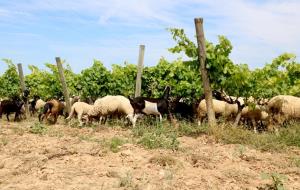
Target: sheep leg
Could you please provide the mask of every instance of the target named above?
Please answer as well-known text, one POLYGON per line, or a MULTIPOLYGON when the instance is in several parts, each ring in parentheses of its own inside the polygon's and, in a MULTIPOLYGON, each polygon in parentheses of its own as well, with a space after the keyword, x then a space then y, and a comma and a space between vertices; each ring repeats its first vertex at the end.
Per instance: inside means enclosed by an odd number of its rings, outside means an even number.
POLYGON ((85 116, 84 115, 85 123, 88 124, 90 123, 88 115, 87 117, 85 116))
POLYGON ((58 117, 58 113, 53 114, 54 116, 54 125, 57 121, 58 117))
POLYGON ((41 122, 43 118, 42 113, 39 113, 38 118, 39 118, 39 122, 41 122))
POLYGON ((254 132, 257 133, 257 129, 256 122, 254 118, 251 119, 252 123, 252 124, 254 128, 254 132))
POLYGON ((45 115, 44 113, 42 117, 42 122, 44 118, 46 118, 46 122, 47 122, 50 115, 48 111, 45 115))
POLYGON ((105 124, 107 119, 107 116, 105 116, 103 122, 103 124, 105 124))
POLYGON ((103 116, 100 116, 98 122, 98 124, 101 124, 102 122, 103 116))
POLYGON ((17 112, 15 112, 15 116, 14 121, 18 121, 17 120, 19 116, 19 113, 17 112))
POLYGON ((80 127, 81 126, 83 125, 82 118, 82 112, 81 112, 77 114, 79 123, 80 123, 80 127))
POLYGON ((198 126, 201 126, 202 122, 203 124, 204 117, 200 116, 198 116, 198 126))
POLYGON ((6 116, 7 116, 7 120, 10 121, 9 118, 9 113, 7 113, 6 116))
POLYGON ((159 114, 159 119, 161 123, 162 121, 162 116, 163 115, 159 114))

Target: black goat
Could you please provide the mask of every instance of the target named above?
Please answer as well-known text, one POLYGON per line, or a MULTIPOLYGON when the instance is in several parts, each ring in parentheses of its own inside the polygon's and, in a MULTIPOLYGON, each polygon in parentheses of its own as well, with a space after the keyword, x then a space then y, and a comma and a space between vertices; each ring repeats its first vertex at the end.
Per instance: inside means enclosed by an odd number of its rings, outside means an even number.
POLYGON ((31 116, 33 116, 37 110, 35 108, 37 100, 41 99, 40 98, 39 96, 35 95, 29 102, 29 111, 31 116))
POLYGON ((172 101, 170 103, 170 112, 175 115, 182 119, 184 119, 193 122, 195 118, 197 112, 197 108, 200 101, 203 97, 199 98, 201 99, 199 100, 197 100, 191 103, 186 103, 182 97, 177 97, 179 98, 176 98, 172 101))
POLYGON ((3 100, 0 105, 0 118, 2 118, 2 115, 3 113, 6 114, 7 119, 9 122, 9 117, 10 113, 11 113, 15 112, 15 116, 14 121, 16 121, 20 119, 20 116, 22 112, 22 109, 24 102, 22 101, 18 98, 15 98, 11 100, 3 100))

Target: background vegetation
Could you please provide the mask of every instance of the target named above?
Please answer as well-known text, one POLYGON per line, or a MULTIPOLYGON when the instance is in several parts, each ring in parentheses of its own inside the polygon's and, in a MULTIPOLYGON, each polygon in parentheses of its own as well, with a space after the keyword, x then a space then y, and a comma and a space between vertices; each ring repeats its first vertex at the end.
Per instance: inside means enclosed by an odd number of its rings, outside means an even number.
MULTIPOLYGON (((247 64, 235 64, 229 57, 233 47, 228 39, 223 36, 219 36, 218 44, 206 43, 207 58, 206 62, 210 80, 214 89, 224 89, 229 95, 247 97, 252 96, 259 98, 270 97, 280 94, 300 95, 300 64, 296 61, 296 56, 288 53, 284 53, 262 67, 251 70, 247 64)), ((170 62, 162 57, 156 66, 148 67, 144 68, 142 79, 142 96, 148 96, 157 97, 161 95, 165 85, 170 85, 172 89, 171 94, 177 97, 185 97, 187 100, 192 101, 200 97, 202 92, 201 80, 197 58, 197 51, 195 43, 186 36, 183 29, 169 29, 170 33, 177 44, 168 50, 173 53, 185 52, 189 60, 184 61, 180 59, 170 62)), ((112 66, 112 70, 108 70, 99 59, 94 61, 91 67, 83 70, 79 73, 74 73, 69 65, 64 62, 64 70, 68 86, 72 95, 79 95, 83 98, 90 98, 94 99, 108 94, 117 95, 134 96, 136 72, 136 65, 127 63, 123 64, 116 64, 112 66)), ((28 66, 32 73, 25 76, 26 85, 31 91, 31 96, 38 95, 44 99, 62 96, 61 87, 58 77, 57 64, 45 63, 47 69, 42 70, 33 65, 28 66)), ((11 97, 20 93, 19 80, 16 66, 8 59, 1 60, 7 64, 8 68, 0 77, 0 98, 11 97)))

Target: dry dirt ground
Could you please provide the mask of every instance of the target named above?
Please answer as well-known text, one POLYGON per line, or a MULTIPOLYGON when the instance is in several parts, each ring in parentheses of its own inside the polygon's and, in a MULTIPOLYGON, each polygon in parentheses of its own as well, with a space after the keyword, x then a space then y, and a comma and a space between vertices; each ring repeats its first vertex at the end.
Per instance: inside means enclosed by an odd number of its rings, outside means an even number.
POLYGON ((139 189, 143 190, 170 189, 257 189, 273 183, 272 180, 263 178, 263 174, 268 173, 282 174, 285 189, 300 189, 300 166, 292 161, 300 158, 300 149, 295 148, 285 153, 278 153, 262 152, 242 145, 224 144, 216 143, 212 137, 203 135, 196 138, 188 137, 179 137, 180 147, 178 151, 166 150, 161 149, 149 150, 137 145, 132 138, 131 130, 117 127, 100 126, 96 128, 75 128, 65 125, 61 121, 56 125, 48 126, 48 130, 44 135, 30 133, 30 127, 36 121, 9 122, 4 119, 0 121, 0 190, 15 189, 33 189, 44 190, 51 189, 55 190, 62 189, 66 190, 71 189, 93 189, 97 190, 116 189, 139 189), (128 139, 128 143, 122 144, 118 152, 114 153, 104 142, 108 142, 113 137, 128 139))

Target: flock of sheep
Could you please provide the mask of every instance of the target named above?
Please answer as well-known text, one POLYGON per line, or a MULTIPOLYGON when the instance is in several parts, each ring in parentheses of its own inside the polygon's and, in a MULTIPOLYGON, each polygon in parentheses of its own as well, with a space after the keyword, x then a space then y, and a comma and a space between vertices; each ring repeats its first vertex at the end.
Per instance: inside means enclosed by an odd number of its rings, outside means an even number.
MULTIPOLYGON (((164 94, 161 98, 151 98, 139 97, 130 99, 120 95, 114 96, 108 95, 104 97, 100 98, 95 101, 93 105, 83 102, 79 100, 69 99, 72 105, 71 110, 69 116, 65 119, 68 121, 75 115, 77 115, 80 125, 83 125, 83 117, 84 115, 87 122, 97 119, 100 123, 103 118, 105 123, 107 116, 118 115, 125 115, 129 119, 133 126, 135 126, 137 120, 142 114, 151 115, 156 115, 160 117, 160 120, 162 120, 162 114, 167 113, 168 111, 168 100, 170 88, 166 87, 164 94)), ((51 115, 54 119, 55 124, 59 115, 63 115, 66 103, 53 99, 45 102, 37 97, 31 101, 31 108, 32 112, 40 110, 39 113, 39 121, 43 121, 44 118, 48 119, 51 115)))
MULTIPOLYGON (((287 120, 292 119, 300 119, 300 98, 298 97, 287 95, 279 95, 274 97, 270 99, 265 99, 257 104, 251 96, 246 102, 251 106, 246 106, 244 98, 237 98, 229 96, 224 93, 219 93, 221 94, 215 96, 219 99, 213 99, 213 108, 217 116, 218 115, 222 115, 225 119, 229 120, 236 117, 238 113, 239 103, 241 108, 241 119, 244 121, 250 121, 250 124, 252 124, 255 132, 257 131, 257 125, 260 124, 267 128, 269 130, 273 129, 277 130, 276 126, 281 125, 287 120)), ((198 119, 199 125, 207 115, 206 103, 204 99, 199 104, 197 111, 198 119)))
MULTIPOLYGON (((96 100, 93 105, 80 101, 79 97, 71 98, 71 111, 66 119, 68 121, 76 115, 81 126, 86 122, 91 122, 96 119, 100 122, 103 118, 105 123, 107 117, 116 115, 120 116, 122 115, 130 121, 134 127, 138 118, 142 115, 153 115, 158 116, 162 121, 162 115, 167 114, 172 118, 172 114, 179 115, 186 118, 191 118, 192 122, 196 117, 199 125, 203 122, 207 115, 206 103, 204 98, 195 106, 186 104, 182 101, 169 101, 170 88, 166 87, 163 96, 159 98, 148 98, 144 97, 128 98, 120 95, 116 96, 108 95, 96 100)), ((239 112, 239 108, 241 109, 240 113, 242 122, 250 121, 249 125, 253 125, 255 133, 258 125, 263 125, 268 129, 272 128, 276 125, 280 125, 285 121, 289 119, 300 119, 300 98, 287 95, 279 95, 274 97, 269 100, 265 100, 263 104, 251 104, 251 106, 246 106, 244 98, 236 98, 229 96, 222 92, 218 94, 214 94, 213 105, 216 116, 222 116, 227 120, 235 118, 239 112)), ((34 97, 30 102, 30 111, 33 115, 37 110, 39 114, 39 121, 53 117, 55 123, 59 115, 63 115, 65 111, 65 102, 54 99, 45 102, 38 97, 34 97)), ((9 113, 16 112, 15 120, 24 111, 24 107, 21 101, 12 100, 10 101, 2 101, 0 105, 0 114, 2 118, 2 113, 6 113, 8 118, 9 113)), ((250 97, 246 103, 254 102, 250 97)))

